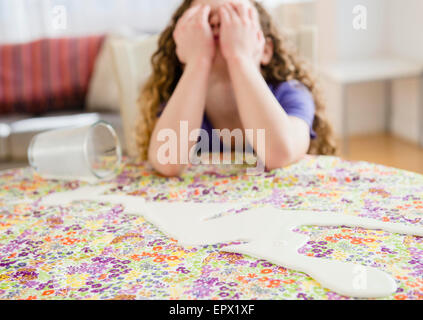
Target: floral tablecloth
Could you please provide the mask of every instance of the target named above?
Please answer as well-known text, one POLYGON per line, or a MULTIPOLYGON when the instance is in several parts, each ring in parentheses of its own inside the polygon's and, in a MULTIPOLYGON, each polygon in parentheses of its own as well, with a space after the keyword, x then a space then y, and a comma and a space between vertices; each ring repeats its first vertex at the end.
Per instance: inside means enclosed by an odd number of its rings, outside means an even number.
MULTIPOLYGON (((306 274, 274 265, 266 261, 223 251, 226 244, 201 247, 182 247, 173 239, 169 238, 139 216, 126 214, 120 205, 81 200, 64 206, 46 207, 39 201, 48 194, 76 189, 86 184, 77 181, 69 182, 43 180, 28 168, 0 172, 0 299, 348 299, 324 288, 306 274)), ((106 193, 139 196, 148 200, 165 201, 235 202, 241 199, 256 205, 267 203, 283 209, 330 211, 389 221, 423 226, 423 175, 363 162, 350 162, 334 157, 307 157, 298 163, 286 168, 254 176, 246 174, 246 166, 236 165, 215 166, 211 165, 192 166, 179 178, 166 178, 156 175, 147 165, 124 165, 106 193)), ((377 267, 392 275, 398 284, 398 291, 385 299, 423 299, 423 238, 357 228, 304 226, 295 231, 309 235, 310 241, 299 250, 302 254, 322 259, 335 259, 377 267)))

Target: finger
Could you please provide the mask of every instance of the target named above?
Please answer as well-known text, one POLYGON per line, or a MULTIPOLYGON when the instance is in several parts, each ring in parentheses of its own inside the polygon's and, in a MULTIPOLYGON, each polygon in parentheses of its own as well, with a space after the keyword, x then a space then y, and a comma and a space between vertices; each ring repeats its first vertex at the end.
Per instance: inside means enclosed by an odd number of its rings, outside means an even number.
POLYGON ((179 33, 181 26, 185 25, 190 18, 195 15, 196 12, 200 9, 200 5, 196 5, 188 9, 177 22, 174 32, 174 36, 179 33))
POLYGON ((255 19, 254 18, 254 14, 253 10, 254 11, 252 7, 249 7, 248 10, 248 15, 251 20, 255 19))
POLYGON ((234 6, 239 16, 243 22, 247 22, 252 19, 249 19, 248 10, 246 5, 242 3, 238 3, 234 5, 234 6))
POLYGON ((251 7, 249 8, 248 9, 248 15, 250 19, 254 24, 259 25, 260 21, 259 20, 258 13, 256 9, 252 7, 251 7))
POLYGON ((187 21, 193 17, 201 8, 201 5, 195 5, 187 10, 180 19, 180 22, 181 24, 187 21))
POLYGON ((219 11, 221 22, 222 25, 226 25, 230 24, 231 20, 231 18, 230 14, 225 6, 221 6, 219 9, 219 11))
POLYGON ((230 17, 230 19, 233 23, 234 22, 239 20, 239 17, 235 9, 234 8, 232 3, 225 3, 223 6, 225 7, 230 17))
POLYGON ((201 23, 203 23, 205 25, 209 25, 209 18, 211 11, 211 7, 208 5, 207 5, 203 7, 201 11, 200 16, 201 23))
POLYGON ((189 17, 188 22, 198 21, 201 20, 202 13, 204 8, 204 5, 199 5, 199 9, 195 11, 195 13, 193 15, 189 17))
POLYGON ((265 44, 266 41, 264 35, 262 31, 260 31, 262 30, 258 31, 258 39, 260 47, 263 48, 265 44))

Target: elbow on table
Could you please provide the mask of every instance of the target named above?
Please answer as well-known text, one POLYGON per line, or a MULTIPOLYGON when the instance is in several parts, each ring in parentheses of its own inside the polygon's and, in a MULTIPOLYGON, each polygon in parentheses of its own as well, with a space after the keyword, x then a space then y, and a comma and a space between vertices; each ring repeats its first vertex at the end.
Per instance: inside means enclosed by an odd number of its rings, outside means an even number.
POLYGON ((154 169, 158 172, 163 176, 168 177, 176 177, 181 175, 184 169, 184 166, 180 165, 159 165, 153 164, 154 169))
POLYGON ((267 157, 265 161, 265 166, 268 171, 271 171, 276 169, 280 169, 290 165, 294 163, 298 160, 294 153, 286 150, 282 152, 273 152, 272 155, 267 157))
POLYGON ((287 166, 291 163, 281 159, 282 160, 278 160, 266 161, 266 165, 265 166, 267 171, 270 171, 283 168, 287 166))
POLYGON ((180 176, 184 170, 184 166, 179 164, 162 164, 157 161, 151 157, 149 157, 149 161, 150 163, 157 172, 161 175, 167 177, 173 177, 180 176))

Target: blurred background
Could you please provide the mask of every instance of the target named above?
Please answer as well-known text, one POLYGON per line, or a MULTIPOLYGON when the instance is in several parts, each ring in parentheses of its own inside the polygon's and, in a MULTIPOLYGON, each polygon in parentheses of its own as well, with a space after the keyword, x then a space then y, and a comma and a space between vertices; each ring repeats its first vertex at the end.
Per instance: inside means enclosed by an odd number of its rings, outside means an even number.
MULTIPOLYGON (((156 46, 157 35, 166 25, 180 0, 0 0, 0 169, 26 165, 26 150, 32 136, 41 131, 75 125, 87 124, 102 119, 111 122, 118 132, 126 153, 131 156, 136 152, 132 133, 137 112, 136 104, 139 88, 150 72, 149 59, 156 46)), ((263 0, 263 4, 270 10, 278 26, 297 47, 299 52, 313 67, 319 79, 327 102, 328 116, 332 123, 341 148, 341 156, 348 159, 369 161, 423 173, 423 37, 422 0, 263 0)))

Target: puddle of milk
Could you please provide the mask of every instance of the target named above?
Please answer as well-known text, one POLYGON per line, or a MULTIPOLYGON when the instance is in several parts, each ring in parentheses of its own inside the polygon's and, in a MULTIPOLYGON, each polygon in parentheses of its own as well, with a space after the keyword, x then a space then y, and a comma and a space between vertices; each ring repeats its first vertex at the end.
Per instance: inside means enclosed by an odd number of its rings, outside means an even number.
POLYGON ((72 191, 51 194, 42 199, 43 205, 65 205, 73 201, 85 200, 106 202, 124 205, 126 213, 141 215, 148 221, 170 237, 175 238, 181 245, 192 246, 209 245, 234 241, 245 241, 245 244, 224 247, 225 251, 244 254, 271 262, 278 265, 308 274, 326 288, 342 295, 360 298, 375 298, 388 296, 396 291, 397 285, 390 275, 376 268, 333 260, 313 258, 298 253, 298 249, 308 241, 308 237, 292 231, 301 225, 359 227, 367 229, 378 229, 396 233, 419 236, 423 236, 423 228, 394 223, 390 223, 348 215, 308 211, 289 211, 268 207, 247 210, 239 214, 228 215, 212 219, 208 219, 218 214, 245 205, 238 203, 151 202, 146 202, 143 198, 132 196, 102 195, 110 186, 80 188, 72 191))

